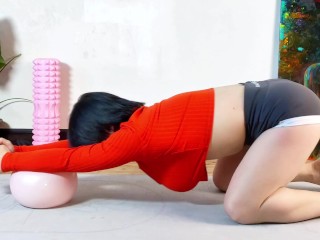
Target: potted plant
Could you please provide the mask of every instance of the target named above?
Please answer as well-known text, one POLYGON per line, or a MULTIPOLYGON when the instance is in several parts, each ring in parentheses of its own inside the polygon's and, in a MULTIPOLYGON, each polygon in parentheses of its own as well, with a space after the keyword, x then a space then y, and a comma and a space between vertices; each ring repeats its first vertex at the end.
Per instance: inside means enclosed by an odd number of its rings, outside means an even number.
POLYGON ((21 55, 22 54, 19 54, 10 58, 6 61, 4 59, 1 52, 1 42, 0 44, 0 73, 4 70, 7 65, 9 64, 15 59, 21 55))
MULTIPOLYGON (((18 102, 32 102, 31 100, 23 98, 15 97, 6 99, 0 101, 0 110, 9 105, 18 102)), ((1 47, 1 43, 0 45, 0 73, 13 61, 20 56, 22 55, 20 54, 19 54, 9 58, 8 60, 5 60, 3 56, 2 57, 1 47)), ((9 128, 9 126, 6 122, 1 119, 0 120, 0 128, 9 128)))
MULTIPOLYGON (((19 54, 9 58, 8 60, 5 60, 3 56, 2 57, 1 46, 1 42, 0 44, 0 73, 14 60, 20 56, 22 55, 20 54, 19 54)), ((8 99, 7 99, 0 101, 0 104, 4 103, 8 101, 15 100, 12 102, 8 103, 3 106, 0 107, 0 110, 4 107, 12 103, 17 102, 26 101, 31 102, 31 100, 23 98, 10 98, 8 99)))

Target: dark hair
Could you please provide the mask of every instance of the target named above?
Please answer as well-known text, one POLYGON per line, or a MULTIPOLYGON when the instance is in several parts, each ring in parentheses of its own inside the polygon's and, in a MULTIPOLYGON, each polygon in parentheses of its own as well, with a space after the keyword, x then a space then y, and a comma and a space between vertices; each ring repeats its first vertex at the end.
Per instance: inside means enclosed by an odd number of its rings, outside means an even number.
POLYGON ((81 95, 78 101, 74 106, 70 116, 69 123, 68 137, 70 146, 74 147, 84 145, 94 144, 102 141, 108 138, 110 134, 120 129, 120 124, 128 120, 135 110, 144 105, 144 103, 127 100, 105 92, 89 92, 81 95))

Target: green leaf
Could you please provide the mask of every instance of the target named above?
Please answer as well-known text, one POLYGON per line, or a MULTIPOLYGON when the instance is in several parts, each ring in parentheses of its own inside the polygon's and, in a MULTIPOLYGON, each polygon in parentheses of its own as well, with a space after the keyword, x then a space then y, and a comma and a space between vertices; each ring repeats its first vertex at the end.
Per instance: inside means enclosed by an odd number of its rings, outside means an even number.
POLYGON ((0 56, 0 67, 3 65, 5 65, 5 61, 1 55, 0 56))
POLYGON ((5 65, 0 65, 0 74, 2 72, 7 65, 8 64, 3 64, 5 65))
POLYGON ((19 54, 10 58, 7 62, 6 62, 1 54, 1 42, 0 45, 0 74, 8 64, 18 57, 22 55, 20 54, 19 54))
MULTIPOLYGON (((4 69, 5 67, 15 59, 21 56, 21 54, 19 54, 15 56, 10 58, 6 64, 4 60, 3 63, 2 65, 0 61, 0 74, 4 69)), ((2 56, 1 58, 3 59, 2 56)))
POLYGON ((2 70, 6 64, 4 59, 1 54, 1 42, 0 44, 0 68, 1 72, 2 70))

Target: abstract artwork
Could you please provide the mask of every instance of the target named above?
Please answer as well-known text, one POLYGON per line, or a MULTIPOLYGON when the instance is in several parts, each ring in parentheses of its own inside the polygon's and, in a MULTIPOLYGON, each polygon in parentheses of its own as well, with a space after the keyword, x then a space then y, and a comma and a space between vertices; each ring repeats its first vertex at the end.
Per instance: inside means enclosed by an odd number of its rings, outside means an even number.
MULTIPOLYGON (((302 84, 314 91, 320 98, 320 0, 281 0, 280 40, 279 53, 280 51, 279 68, 278 74, 280 78, 290 79, 291 80, 302 84)), ((320 141, 311 157, 316 158, 320 158, 320 141)))
POLYGON ((320 98, 320 0, 281 0, 281 11, 280 34, 280 46, 279 73, 279 77, 289 79, 302 84, 308 87, 316 93, 320 98))

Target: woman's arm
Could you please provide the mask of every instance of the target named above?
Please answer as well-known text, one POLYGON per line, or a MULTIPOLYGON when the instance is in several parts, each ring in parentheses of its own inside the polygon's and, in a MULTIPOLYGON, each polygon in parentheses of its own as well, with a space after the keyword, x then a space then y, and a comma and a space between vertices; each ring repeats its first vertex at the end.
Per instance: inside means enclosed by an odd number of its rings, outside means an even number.
POLYGON ((55 142, 46 144, 38 145, 26 146, 28 145, 18 146, 14 145, 14 152, 23 152, 39 150, 45 149, 60 148, 68 148, 69 146, 68 140, 62 140, 55 142))
POLYGON ((132 161, 136 161, 141 149, 141 139, 130 129, 122 129, 112 134, 107 140, 97 144, 84 146, 73 148, 53 148, 24 152, 14 152, 0 153, 0 158, 3 154, 1 165, 2 172, 11 171, 24 171, 59 172, 85 172, 106 169, 116 167, 132 161))

